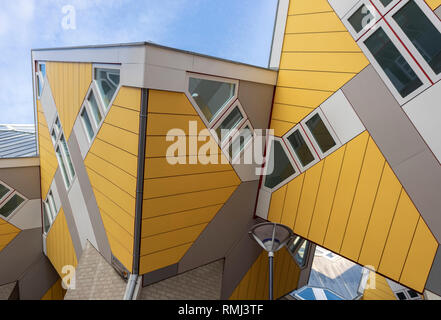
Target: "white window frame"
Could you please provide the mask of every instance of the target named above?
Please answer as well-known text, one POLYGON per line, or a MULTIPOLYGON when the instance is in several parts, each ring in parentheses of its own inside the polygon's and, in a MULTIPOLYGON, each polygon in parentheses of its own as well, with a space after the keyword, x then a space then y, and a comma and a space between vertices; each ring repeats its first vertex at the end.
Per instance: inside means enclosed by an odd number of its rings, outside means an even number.
MULTIPOLYGON (((95 94, 95 99, 96 97, 98 103, 102 108, 104 111, 103 116, 103 120, 111 108, 122 86, 121 75, 122 67, 121 65, 109 64, 93 64, 92 68, 93 72, 92 79, 93 79, 91 87, 94 88, 95 94), (102 96, 97 84, 96 77, 96 69, 110 69, 119 70, 120 76, 120 82, 113 96, 110 100, 109 105, 106 107, 102 96)), ((88 94, 87 96, 86 94, 86 98, 85 103, 87 100, 88 94)))
MULTIPOLYGON (((441 80, 441 73, 437 75, 432 69, 418 50, 413 44, 392 16, 405 6, 410 0, 402 0, 399 4, 388 13, 385 18, 391 27, 395 32, 414 57, 418 60, 418 62, 434 83, 441 80)), ((414 0, 415 2, 438 31, 441 33, 441 21, 428 6, 423 0, 414 0)))
MULTIPOLYGON (((80 121, 82 124, 83 129, 90 145, 93 142, 100 129, 103 124, 106 117, 111 108, 105 109, 99 90, 95 81, 93 81, 87 92, 82 106, 79 113, 80 121), (88 99, 91 94, 94 95, 97 102, 98 108, 101 113, 102 117, 101 121, 97 125, 97 122, 93 113, 88 99), (90 138, 87 132, 87 128, 81 115, 84 109, 88 115, 91 122, 92 128, 94 134, 92 138, 90 138)), ((112 105, 117 95, 119 88, 118 89, 110 105, 112 105)))
POLYGON ((413 298, 409 295, 408 291, 412 289, 405 289, 398 291, 394 291, 394 294, 398 301, 399 300, 398 293, 403 293, 405 295, 406 299, 403 301, 408 300, 422 300, 421 296, 416 292, 418 295, 418 297, 414 298, 413 298))
POLYGON ((237 129, 231 130, 234 131, 230 135, 224 146, 222 150, 226 156, 229 160, 231 164, 234 164, 241 156, 248 147, 254 142, 255 138, 255 132, 253 127, 251 123, 247 118, 243 123, 242 126, 235 128, 237 129), (232 145, 236 138, 238 138, 241 134, 241 132, 248 126, 249 126, 252 134, 251 139, 247 142, 239 153, 231 159, 230 158, 229 151, 230 145, 232 145))
POLYGON ((308 137, 300 124, 298 124, 282 137, 289 151, 289 155, 293 158, 301 172, 303 172, 307 170, 316 164, 321 161, 321 160, 318 154, 315 150, 313 145, 311 143, 312 140, 308 137), (295 131, 299 131, 301 135, 313 156, 314 160, 309 164, 305 166, 302 165, 302 163, 288 139, 295 131))
POLYGON ((186 73, 186 89, 185 93, 187 97, 202 120, 208 129, 212 129, 214 125, 218 123, 218 122, 227 112, 233 103, 238 99, 239 80, 232 79, 213 76, 190 73, 186 73), (227 102, 223 108, 221 108, 211 121, 208 121, 189 91, 190 78, 191 78, 221 82, 235 85, 235 91, 233 97, 227 102))
POLYGON ((342 21, 347 29, 355 40, 357 41, 361 36, 377 24, 382 18, 380 14, 372 4, 369 0, 364 0, 358 2, 342 19, 342 21), (354 13, 360 9, 363 5, 366 6, 371 13, 374 17, 374 19, 359 32, 357 32, 349 21, 349 19, 354 13))
POLYGON ((263 175, 262 184, 261 188, 271 193, 276 191, 299 176, 302 172, 300 171, 298 166, 290 155, 289 149, 288 149, 286 144, 283 139, 275 136, 270 136, 269 138, 266 157, 265 158, 265 166, 263 170, 263 175), (275 141, 281 142, 282 147, 285 152, 286 156, 290 162, 295 171, 295 173, 281 182, 273 188, 269 188, 265 185, 267 176, 266 171, 267 173, 267 166, 269 163, 272 146, 275 141))
POLYGON ((432 85, 429 80, 418 66, 410 55, 402 45, 393 33, 384 20, 383 20, 378 23, 361 38, 359 40, 357 43, 376 70, 391 92, 401 106, 415 97, 432 85), (415 73, 420 79, 422 83, 421 87, 416 90, 408 95, 407 97, 403 98, 399 93, 391 81, 370 51, 364 43, 365 40, 369 38, 369 37, 380 28, 382 28, 387 35, 400 53, 415 73))
POLYGON ((17 195, 23 199, 25 200, 17 207, 14 210, 7 218, 0 214, 0 218, 5 221, 10 221, 17 213, 29 200, 22 194, 16 190, 2 183, 2 184, 6 186, 11 190, 13 190, 13 191, 9 193, 6 197, 4 197, 0 203, 0 208, 1 208, 5 205, 16 195, 17 195))
POLYGON ((43 205, 45 206, 45 210, 50 214, 49 221, 50 219, 50 225, 47 232, 45 232, 44 227, 44 220, 43 223, 43 231, 46 236, 50 231, 57 217, 60 210, 60 208, 57 208, 57 205, 55 201, 54 194, 52 190, 50 190, 47 195, 46 200, 43 201, 43 205), (51 204, 50 198, 52 198, 52 202, 51 204))
POLYGON ((46 78, 45 78, 40 70, 40 66, 43 65, 45 66, 46 70, 46 76, 47 74, 47 66, 45 62, 41 62, 37 61, 36 64, 35 77, 36 75, 36 91, 37 99, 40 100, 42 92, 43 92, 46 80, 46 78), (42 89, 40 93, 39 90, 39 83, 41 83, 41 87, 42 89))
POLYGON ((402 0, 393 0, 390 4, 385 7, 383 5, 380 0, 372 0, 372 1, 382 16, 386 15, 390 10, 402 0))
MULTIPOLYGON (((52 138, 54 131, 56 135, 56 141, 53 140, 56 157, 58 162, 62 161, 66 169, 67 173, 67 177, 66 178, 61 168, 61 164, 59 162, 58 164, 60 168, 61 174, 65 183, 66 190, 69 191, 72 186, 74 181, 76 177, 76 171, 74 167, 74 173, 73 175, 69 167, 68 157, 65 152, 61 142, 62 136, 66 142, 66 148, 69 150, 68 142, 64 134, 63 129, 60 122, 58 113, 57 113, 53 124, 50 133, 52 138), (57 149, 61 150, 60 151, 61 159, 58 159, 57 149), (57 119, 60 124, 61 129, 56 126, 57 119)), ((73 165, 72 157, 70 157, 72 164, 73 165)))
POLYGON ((218 143, 222 148, 226 146, 225 145, 229 143, 229 140, 234 133, 238 128, 242 128, 244 125, 248 120, 247 116, 239 100, 237 98, 236 100, 233 104, 232 103, 224 114, 213 127, 212 130, 214 130, 216 141, 219 140, 218 143), (224 121, 236 107, 240 110, 241 113, 243 118, 235 127, 230 130, 229 134, 225 137, 223 141, 217 137, 216 131, 224 121))
POLYGON ((3 201, 7 199, 14 191, 14 189, 4 183, 0 181, 0 185, 1 185, 8 189, 9 191, 1 198, 0 199, 0 207, 3 203, 3 201))
POLYGON ((304 130, 306 134, 309 138, 316 151, 321 159, 323 159, 328 156, 334 152, 342 146, 341 142, 327 118, 321 109, 317 108, 302 121, 301 125, 304 130), (319 145, 314 136, 307 126, 306 122, 316 115, 317 113, 323 122, 328 131, 334 140, 334 142, 337 144, 329 150, 327 152, 323 153, 319 145))

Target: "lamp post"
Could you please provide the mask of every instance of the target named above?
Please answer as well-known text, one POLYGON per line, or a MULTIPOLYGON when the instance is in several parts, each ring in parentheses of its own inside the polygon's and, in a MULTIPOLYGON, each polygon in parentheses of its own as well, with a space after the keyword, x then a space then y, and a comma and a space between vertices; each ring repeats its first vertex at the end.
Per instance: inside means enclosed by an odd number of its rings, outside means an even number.
POLYGON ((273 272, 274 254, 282 248, 294 235, 291 229, 286 226, 274 223, 266 222, 268 223, 263 223, 253 226, 249 232, 250 237, 256 241, 264 250, 268 252, 269 262, 269 300, 273 300, 273 272))

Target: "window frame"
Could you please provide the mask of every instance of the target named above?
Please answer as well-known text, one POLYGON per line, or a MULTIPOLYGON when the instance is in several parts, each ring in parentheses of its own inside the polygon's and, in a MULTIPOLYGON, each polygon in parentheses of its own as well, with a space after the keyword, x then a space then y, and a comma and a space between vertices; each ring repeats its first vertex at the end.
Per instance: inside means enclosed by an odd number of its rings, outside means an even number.
POLYGON ((1 185, 7 189, 10 190, 1 198, 0 199, 0 206, 2 205, 4 200, 6 200, 14 191, 14 189, 7 185, 1 181, 0 180, 0 185, 1 185))
MULTIPOLYGON (((8 194, 6 198, 5 196, 0 203, 0 209, 4 207, 15 195, 17 195, 23 199, 24 201, 18 206, 14 209, 8 217, 4 217, 4 216, 0 214, 0 218, 5 221, 8 222, 24 207, 29 200, 22 194, 13 188, 9 187, 11 186, 6 185, 9 189, 13 191, 8 194)), ((1 184, 5 185, 4 183, 1 184)))
MULTIPOLYGON (((98 103, 104 111, 103 116, 103 120, 111 108, 122 86, 121 75, 122 65, 116 64, 92 64, 92 83, 89 89, 94 88, 95 93, 95 97, 98 103), (120 78, 120 82, 113 96, 109 101, 109 105, 106 107, 102 96, 97 83, 96 78, 96 69, 108 69, 119 70, 120 78)), ((87 102, 87 98, 89 95, 89 90, 84 102, 87 102)))
POLYGON ((36 79, 35 84, 36 88, 36 92, 37 100, 40 100, 43 92, 46 80, 45 76, 43 76, 43 75, 40 68, 41 65, 44 65, 46 69, 46 75, 47 73, 47 67, 46 62, 36 61, 36 68, 35 73, 36 79), (41 93, 39 86, 41 82, 41 93))
POLYGON ((47 231, 47 233, 44 229, 44 219, 43 222, 43 233, 44 235, 48 235, 59 213, 61 208, 57 208, 56 202, 55 201, 54 194, 52 190, 49 190, 45 200, 43 201, 43 205, 50 214, 50 225, 47 231), (52 199, 53 205, 51 205, 50 196, 52 199))
POLYGON ((235 101, 238 100, 239 80, 208 75, 198 74, 187 72, 186 77, 186 88, 185 93, 187 97, 202 120, 208 129, 212 129, 227 112, 235 101), (233 97, 218 111, 211 121, 208 121, 189 91, 190 78, 215 81, 224 83, 233 84, 235 85, 235 89, 233 97))
POLYGON ((373 3, 376 8, 380 13, 383 17, 385 15, 401 1, 403 0, 393 0, 390 4, 385 7, 381 2, 380 0, 372 0, 373 3))
POLYGON ((310 137, 310 140, 320 159, 321 160, 325 158, 340 148, 342 144, 332 126, 323 112, 320 107, 319 107, 302 120, 301 125, 305 132, 308 137, 310 137), (323 153, 320 147, 314 136, 307 125, 307 122, 317 114, 318 114, 336 144, 336 145, 327 151, 323 153))
POLYGON ((306 132, 302 126, 298 124, 284 135, 283 139, 285 143, 288 148, 290 156, 293 158, 298 168, 302 173, 309 169, 321 161, 318 153, 315 148, 311 142, 312 140, 307 136, 306 132), (299 131, 311 153, 313 155, 314 159, 312 162, 305 166, 303 166, 301 161, 288 139, 295 131, 299 131))
POLYGON ((228 139, 222 149, 224 153, 224 154, 230 162, 231 164, 235 164, 240 157, 241 157, 244 152, 253 142, 255 138, 255 132, 253 127, 251 123, 248 119, 245 119, 245 120, 240 127, 234 129, 232 133, 233 134, 230 134, 228 139), (235 139, 239 137, 241 133, 247 126, 249 126, 252 134, 251 139, 247 142, 239 153, 230 159, 229 149, 235 140, 235 139))
POLYGON ((300 269, 304 269, 307 267, 308 263, 307 263, 309 258, 311 246, 312 246, 311 242, 306 239, 301 237, 302 236, 295 235, 300 239, 298 243, 297 245, 296 243, 295 249, 294 251, 290 250, 289 245, 296 238, 294 238, 285 245, 287 250, 291 255, 296 264, 298 265, 300 269), (302 264, 298 263, 297 256, 298 252, 300 249, 306 242, 306 246, 302 264))
MULTIPOLYGON (((248 120, 247 116, 239 100, 237 98, 228 108, 221 118, 218 119, 217 123, 215 123, 211 130, 214 130, 216 140, 221 147, 222 148, 223 148, 229 143, 230 139, 234 134, 236 132, 240 130, 248 120), (229 133, 225 138, 226 139, 222 140, 222 136, 219 140, 216 131, 227 117, 231 114, 236 107, 238 107, 239 111, 240 111, 243 118, 236 126, 237 127, 232 128, 229 133)), ((254 134, 254 130, 253 128, 253 132, 254 134)))
POLYGON ((261 188, 271 193, 274 193, 285 185, 293 180, 297 177, 302 174, 302 173, 298 166, 295 162, 294 158, 290 156, 289 150, 285 142, 282 138, 274 136, 269 136, 269 140, 267 144, 267 149, 266 147, 267 152, 265 158, 265 164, 262 173, 262 183, 261 188), (269 158, 271 153, 272 146, 275 141, 279 141, 287 157, 295 171, 295 173, 284 180, 274 187, 273 188, 269 188, 265 185, 267 177, 267 166, 269 162, 269 158))
MULTIPOLYGON (((80 121, 89 143, 90 145, 94 141, 98 133, 104 122, 107 115, 111 108, 105 109, 101 96, 99 93, 99 88, 94 80, 88 90, 79 113, 80 121), (92 93, 97 101, 98 108, 101 113, 102 117, 101 121, 97 124, 95 117, 93 114, 92 109, 89 102, 89 98, 92 93), (93 132, 94 132, 93 137, 89 137, 87 128, 83 118, 81 115, 84 110, 88 114, 91 124, 93 132)), ((118 89, 113 99, 115 99, 117 95, 118 89)), ((114 100, 110 102, 113 104, 114 100)))
POLYGON ((431 86, 429 79, 425 75, 411 56, 397 38, 384 20, 383 20, 378 23, 359 39, 358 44, 385 84, 401 106, 411 100, 431 86), (422 85, 407 96, 403 98, 395 87, 394 85, 376 59, 364 43, 371 35, 380 28, 382 28, 397 49, 412 69, 415 74, 420 78, 422 85))
MULTIPOLYGON (((395 20, 392 16, 396 13, 406 5, 410 0, 402 0, 390 11, 389 11, 385 17, 386 20, 402 42, 403 42, 406 48, 408 49, 428 75, 432 82, 437 83, 441 78, 441 72, 437 75, 421 54, 395 20)), ((425 0, 413 0, 417 6, 421 9, 426 16, 438 31, 441 33, 441 24, 440 20, 424 1, 425 0)))
POLYGON ((362 0, 357 3, 342 19, 343 23, 349 32, 356 41, 372 28, 382 19, 381 15, 373 4, 368 0, 362 0), (360 9, 363 5, 367 7, 369 11, 373 14, 374 18, 369 24, 364 27, 361 31, 357 32, 349 21, 349 19, 354 13, 360 9))

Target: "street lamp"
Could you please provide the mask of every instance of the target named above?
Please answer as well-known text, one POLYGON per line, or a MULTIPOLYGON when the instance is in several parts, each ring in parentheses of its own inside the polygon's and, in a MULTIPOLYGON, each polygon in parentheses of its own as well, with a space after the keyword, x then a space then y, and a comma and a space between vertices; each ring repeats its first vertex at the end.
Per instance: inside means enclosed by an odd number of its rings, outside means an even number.
POLYGON ((268 252, 269 262, 269 300, 273 300, 273 267, 274 253, 280 250, 294 235, 291 229, 286 226, 274 223, 266 222, 268 223, 263 223, 253 226, 249 232, 250 237, 252 237, 264 250, 268 252))

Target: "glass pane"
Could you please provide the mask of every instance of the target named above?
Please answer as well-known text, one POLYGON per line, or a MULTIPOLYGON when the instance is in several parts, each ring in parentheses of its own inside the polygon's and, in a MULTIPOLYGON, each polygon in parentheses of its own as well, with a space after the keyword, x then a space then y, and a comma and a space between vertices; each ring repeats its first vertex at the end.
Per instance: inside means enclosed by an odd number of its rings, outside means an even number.
POLYGON ((189 91, 199 108, 206 117, 207 121, 211 122, 216 115, 230 102, 234 95, 235 91, 235 85, 233 84, 209 80, 190 78, 189 91))
POLYGON ((274 158, 269 161, 273 161, 269 166, 270 169, 272 165, 274 165, 274 169, 272 173, 269 173, 266 177, 265 182, 265 186, 271 189, 275 187, 288 178, 296 173, 296 171, 292 165, 280 142, 278 141, 274 141, 271 148, 271 156, 274 158))
POLYGON ((51 191, 48 196, 48 201, 51 211, 50 210, 52 221, 55 217, 57 212, 57 210, 54 199, 51 191))
POLYGON ((247 126, 242 130, 241 130, 239 135, 236 137, 232 143, 229 148, 229 153, 231 161, 232 160, 243 150, 245 146, 252 138, 252 132, 249 126, 247 126))
POLYGON ((309 164, 315 160, 315 159, 299 130, 295 130, 291 135, 288 139, 288 140, 293 148, 301 163, 303 167, 307 166, 309 164))
POLYGON ((367 39, 364 42, 367 47, 378 63, 384 71, 399 93, 403 98, 407 96, 417 89, 422 86, 422 82, 389 38, 382 28, 380 28, 367 39))
POLYGON ((39 67, 41 72, 43 76, 44 79, 46 76, 46 65, 44 64, 40 64, 39 67))
POLYGON ((400 293, 397 293, 397 296, 399 300, 407 300, 407 299, 406 295, 402 292, 398 292, 400 293))
POLYGON ((367 7, 363 4, 348 20, 349 22, 357 33, 358 33, 364 29, 374 18, 374 17, 367 7))
POLYGON ((66 167, 62 159, 62 157, 61 152, 59 148, 57 148, 56 153, 57 159, 59 163, 63 177, 68 188, 70 187, 70 182, 67 171, 66 167))
POLYGON ((296 251, 301 242, 302 238, 298 236, 297 237, 290 242, 289 241, 288 248, 293 255, 296 251))
POLYGON ((306 262, 307 252, 309 247, 309 243, 308 241, 304 241, 304 242, 297 252, 295 258, 299 266, 303 267, 304 266, 306 262))
POLYGON ((49 215, 50 215, 48 205, 45 201, 43 208, 43 216, 44 232, 46 233, 49 231, 52 221, 49 215))
POLYGON ((436 74, 441 73, 441 34, 417 4, 413 0, 410 1, 399 10, 393 17, 397 23, 429 65, 436 74))
POLYGON ((113 69, 96 69, 95 74, 95 79, 97 83, 100 93, 104 103, 105 107, 108 108, 111 101, 119 85, 120 81, 120 71, 113 69))
POLYGON ((386 7, 393 1, 395 0, 380 0, 380 2, 384 5, 382 6, 386 7))
POLYGON ((37 80, 38 96, 39 97, 41 97, 42 92, 43 88, 43 86, 42 82, 40 78, 41 77, 37 75, 36 80, 37 80))
POLYGON ((325 153, 335 146, 336 146, 336 143, 326 127, 318 113, 309 120, 306 123, 313 136, 320 148, 323 153, 325 153))
POLYGON ((90 141, 92 140, 94 136, 94 132, 88 115, 85 109, 84 109, 81 114, 81 117, 86 128, 87 134, 90 141))
POLYGON ((0 208, 0 215, 1 215, 6 218, 7 218, 22 204, 25 200, 21 197, 18 195, 16 194, 10 198, 2 208, 0 208))
POLYGON ((72 178, 75 176, 75 172, 71 159, 70 153, 65 139, 63 135, 60 140, 63 151, 66 157, 67 164, 72 178))
POLYGON ((57 133, 61 131, 61 124, 59 120, 59 118, 57 118, 55 122, 55 128, 57 131, 57 133))
POLYGON ((224 141, 227 136, 229 135, 230 131, 237 127, 237 126, 243 119, 242 113, 241 113, 239 108, 237 106, 226 118, 221 124, 216 131, 219 139, 221 139, 221 141, 224 141))
POLYGON ((1 199, 7 194, 10 192, 10 189, 1 184, 0 185, 0 199, 1 199))
POLYGON ((98 128, 102 120, 102 115, 95 97, 93 93, 93 92, 89 95, 88 99, 89 103, 92 113, 94 120, 98 128))
POLYGON ((51 135, 52 139, 52 141, 55 145, 57 137, 55 131, 56 130, 53 130, 51 135))
POLYGON ((412 290, 409 290, 407 291, 409 295, 412 299, 419 298, 418 292, 417 294, 416 292, 412 290))

